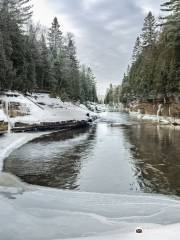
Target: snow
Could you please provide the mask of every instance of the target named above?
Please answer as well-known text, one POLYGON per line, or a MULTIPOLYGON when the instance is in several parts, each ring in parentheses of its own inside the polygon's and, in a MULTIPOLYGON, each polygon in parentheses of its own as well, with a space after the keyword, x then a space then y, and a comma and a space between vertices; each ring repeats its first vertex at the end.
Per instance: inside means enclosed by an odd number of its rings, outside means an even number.
MULTIPOLYGON (((34 123, 47 122, 56 122, 74 120, 79 121, 83 120, 87 120, 87 113, 89 112, 91 116, 95 114, 91 112, 87 110, 84 106, 80 105, 79 106, 71 103, 64 103, 58 98, 52 98, 47 94, 32 94, 32 96, 28 96, 26 97, 19 93, 18 92, 16 97, 10 95, 10 96, 5 95, 1 97, 1 99, 8 103, 11 102, 19 102, 22 106, 23 110, 26 110, 27 115, 25 116, 20 116, 13 118, 11 118, 11 124, 14 124, 16 122, 20 122, 32 124, 34 123)), ((10 93, 8 94, 12 94, 14 93, 10 93)))
POLYGON ((1 239, 6 240, 10 239, 17 240, 57 240, 62 239, 93 240, 114 240, 119 239, 123 240, 138 239, 175 240, 179 239, 180 229, 180 201, 176 199, 161 196, 137 195, 118 195, 64 191, 39 187, 35 187, 20 183, 14 176, 7 174, 3 174, 0 178, 0 226, 0 235, 1 239), (143 230, 143 234, 138 234, 134 231, 140 226, 143 230))
MULTIPOLYGON (((58 240, 62 239, 81 240, 150 240, 154 239, 159 240, 179 240, 180 230, 180 203, 179 199, 156 195, 119 195, 64 191, 40 187, 31 186, 20 181, 17 177, 4 173, 0 173, 0 239, 7 240, 58 240), (137 234, 135 230, 139 227, 143 229, 143 234, 137 234)), ((87 108, 83 105, 77 105, 70 103, 63 103, 59 98, 50 98, 48 94, 38 94, 27 97, 25 97, 17 92, 15 97, 10 91, 10 97, 4 96, 3 100, 7 102, 20 102, 29 115, 13 118, 11 120, 11 125, 15 122, 39 123, 40 122, 76 120, 87 120, 87 108)), ((36 138, 49 133, 11 133, 4 136, 0 137, 0 171, 3 167, 3 160, 15 149, 36 138)), ((141 117, 157 121, 157 116, 146 116, 141 117)), ((3 112, 0 110, 0 118, 5 117, 3 112)), ((101 117, 105 117, 105 112, 101 117)))
POLYGON ((174 122, 178 123, 178 124, 180 123, 178 119, 174 119, 170 117, 166 117, 154 115, 147 114, 143 114, 136 112, 129 112, 131 116, 135 117, 141 120, 147 120, 160 123, 162 125, 169 125, 174 122))
POLYGON ((0 121, 5 121, 6 122, 7 121, 7 117, 2 109, 0 109, 0 121))
POLYGON ((40 132, 38 133, 9 133, 3 136, 0 136, 0 171, 1 171, 3 167, 3 163, 4 159, 10 155, 14 150, 20 147, 30 141, 43 135, 48 134, 48 132, 44 133, 40 132))
MULTIPOLYGON (((5 93, 5 95, 1 96, 1 100, 2 100, 8 104, 11 102, 16 102, 21 104, 23 113, 24 111, 28 115, 15 117, 9 119, 11 127, 15 122, 21 122, 31 124, 35 123, 48 122, 57 122, 73 120, 79 121, 84 120, 88 120, 87 112, 89 112, 91 116, 95 114, 88 111, 86 107, 83 105, 77 105, 70 103, 64 103, 58 98, 52 98, 46 93, 33 94, 30 96, 25 97, 21 93, 17 92, 12 92, 10 91, 5 93), (40 105, 39 103, 44 104, 40 105)), ((8 157, 8 155, 16 149, 20 147, 30 141, 42 135, 48 134, 48 132, 44 133, 10 133, 0 137, 0 171, 3 167, 3 162, 4 158, 8 157)), ((7 118, 3 111, 0 108, 0 120, 7 120, 7 118)))

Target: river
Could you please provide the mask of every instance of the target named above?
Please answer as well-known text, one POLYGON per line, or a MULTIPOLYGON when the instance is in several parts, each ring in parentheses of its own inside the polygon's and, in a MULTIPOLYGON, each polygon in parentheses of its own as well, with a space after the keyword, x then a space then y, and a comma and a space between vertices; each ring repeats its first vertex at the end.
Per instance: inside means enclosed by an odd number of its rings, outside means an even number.
POLYGON ((144 122, 131 118, 128 114, 122 113, 103 113, 100 120, 90 128, 86 129, 74 130, 70 132, 56 133, 36 139, 16 150, 4 161, 4 171, 9 172, 19 177, 24 181, 35 185, 46 186, 61 189, 66 189, 86 192, 109 193, 122 194, 126 193, 130 194, 147 193, 158 193, 176 195, 180 195, 180 150, 179 145, 180 131, 166 126, 158 126, 150 122, 144 122), (119 125, 111 125, 114 123, 119 123, 119 125))

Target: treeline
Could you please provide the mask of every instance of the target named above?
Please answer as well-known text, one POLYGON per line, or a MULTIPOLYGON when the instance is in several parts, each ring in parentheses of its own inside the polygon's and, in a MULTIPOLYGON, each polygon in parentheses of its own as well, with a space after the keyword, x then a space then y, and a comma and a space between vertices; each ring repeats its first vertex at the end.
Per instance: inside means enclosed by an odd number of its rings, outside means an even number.
POLYGON ((150 11, 145 19, 141 35, 137 38, 133 52, 132 63, 124 77, 122 87, 121 99, 124 102, 135 99, 154 98, 161 96, 165 97, 173 94, 178 96, 180 85, 180 23, 180 0, 172 0, 167 2, 162 5, 162 12, 169 12, 168 16, 162 17, 160 23, 157 23, 152 13, 150 11))
POLYGON ((164 97, 172 95, 179 96, 180 84, 180 0, 170 0, 161 5, 162 15, 158 22, 150 11, 145 19, 141 35, 137 37, 133 53, 132 63, 124 77, 120 97, 122 102, 126 103, 135 99, 145 99, 149 98, 153 99, 159 97, 159 96, 164 97))
POLYGON ((120 84, 119 86, 113 86, 111 83, 110 86, 107 90, 107 91, 104 102, 105 104, 109 104, 112 105, 110 104, 120 103, 121 88, 120 84))
POLYGON ((58 95, 64 100, 85 101, 97 101, 96 85, 95 78, 90 68, 80 64, 77 57, 74 37, 72 33, 63 34, 57 18, 55 17, 51 26, 48 31, 44 29, 39 25, 34 25, 31 20, 32 14, 33 14, 30 0, 0 0, 0 90, 8 89, 9 90, 32 91, 37 90, 45 90, 58 95))

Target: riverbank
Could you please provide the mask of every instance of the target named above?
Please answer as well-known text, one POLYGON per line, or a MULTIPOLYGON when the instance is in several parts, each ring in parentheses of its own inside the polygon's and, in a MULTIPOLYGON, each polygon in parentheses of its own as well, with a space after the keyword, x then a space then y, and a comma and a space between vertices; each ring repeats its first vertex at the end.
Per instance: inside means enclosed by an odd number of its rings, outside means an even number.
POLYGON ((140 120, 151 121, 160 125, 167 125, 175 127, 179 126, 180 122, 180 119, 178 119, 174 121, 174 118, 161 116, 146 114, 142 114, 138 112, 133 112, 129 111, 129 113, 131 116, 136 118, 140 120))
POLYGON ((0 97, 5 112, 8 117, 8 120, 12 128, 17 123, 32 125, 36 124, 49 123, 54 123, 66 121, 88 121, 92 117, 96 116, 96 114, 90 111, 89 111, 87 107, 81 104, 68 102, 63 102, 57 97, 52 97, 47 93, 35 93, 27 95, 24 95, 18 92, 4 92, 0 97))
POLYGON ((0 137, 0 172, 2 171, 3 167, 3 163, 4 159, 10 155, 14 150, 18 148, 32 140, 37 138, 43 135, 46 135, 50 133, 50 132, 41 132, 37 133, 9 133, 5 135, 0 137))
POLYGON ((27 95, 26 96, 18 92, 6 92, 0 95, 1 109, 0 121, 9 122, 9 131, 5 134, 0 137, 0 170, 2 170, 4 157, 5 159, 11 152, 32 140, 41 136, 49 133, 55 131, 60 131, 69 130, 73 129, 86 127, 97 118, 97 114, 90 111, 83 105, 70 103, 63 103, 60 99, 55 97, 51 97, 49 94, 43 93, 27 95))
POLYGON ((155 103, 145 102, 131 102, 128 107, 127 107, 123 109, 131 115, 141 120, 149 120, 159 124, 163 125, 180 126, 180 103, 178 102, 159 102, 155 103))

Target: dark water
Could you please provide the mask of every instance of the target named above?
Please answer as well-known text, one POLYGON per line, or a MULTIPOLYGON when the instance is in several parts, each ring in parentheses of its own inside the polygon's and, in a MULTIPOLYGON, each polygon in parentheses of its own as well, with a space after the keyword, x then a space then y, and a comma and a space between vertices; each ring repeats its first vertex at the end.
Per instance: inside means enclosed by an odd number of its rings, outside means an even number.
POLYGON ((5 160, 4 167, 4 171, 12 173, 20 177, 25 181, 32 184, 59 188, 64 189, 73 189, 83 191, 110 193, 131 193, 138 192, 172 194, 180 195, 180 130, 174 130, 168 127, 160 127, 149 123, 139 122, 130 118, 128 115, 120 113, 109 113, 104 116, 104 121, 101 121, 89 129, 77 130, 69 132, 52 134, 48 136, 37 139, 15 151, 5 160), (110 123, 118 122, 122 125, 112 127, 110 123))

